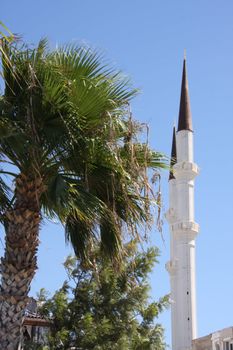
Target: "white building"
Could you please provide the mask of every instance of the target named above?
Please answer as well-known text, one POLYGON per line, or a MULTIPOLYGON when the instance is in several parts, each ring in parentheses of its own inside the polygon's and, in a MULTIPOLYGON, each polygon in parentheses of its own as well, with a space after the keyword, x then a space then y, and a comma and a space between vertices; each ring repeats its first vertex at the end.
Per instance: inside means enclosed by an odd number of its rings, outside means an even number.
POLYGON ((169 177, 169 208, 166 215, 170 228, 170 261, 165 265, 170 275, 171 297, 172 339, 172 350, 233 350, 233 328, 228 328, 211 334, 201 338, 197 338, 196 296, 195 259, 195 239, 199 230, 199 225, 195 222, 194 215, 194 180, 200 171, 194 161, 193 148, 193 132, 186 67, 186 59, 184 59, 178 125, 177 131, 173 129, 173 136, 171 158, 171 169, 169 177))
POLYGON ((193 341, 193 350, 233 350, 233 327, 229 327, 215 332, 203 337, 198 338, 194 340, 193 341))

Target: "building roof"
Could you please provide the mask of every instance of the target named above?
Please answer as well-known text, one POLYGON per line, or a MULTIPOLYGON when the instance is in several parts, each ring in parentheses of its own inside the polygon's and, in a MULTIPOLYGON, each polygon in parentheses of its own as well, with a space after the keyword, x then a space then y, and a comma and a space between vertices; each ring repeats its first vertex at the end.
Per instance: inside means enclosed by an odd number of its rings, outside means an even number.
POLYGON ((184 58, 183 65, 182 83, 181 88, 180 106, 179 110, 178 131, 184 130, 188 130, 193 131, 192 126, 192 118, 191 114, 190 103, 188 87, 188 83, 186 67, 186 58, 184 58))
POLYGON ((32 316, 31 314, 30 316, 26 316, 23 323, 24 326, 33 326, 46 327, 50 327, 52 325, 52 321, 51 319, 47 319, 38 315, 32 316))
POLYGON ((177 161, 177 157, 176 142, 176 130, 174 125, 173 130, 173 136, 172 143, 171 156, 170 167, 169 180, 173 179, 175 178, 173 172, 173 170, 172 170, 174 163, 175 165, 177 161))
POLYGON ((23 324, 25 326, 32 326, 47 327, 51 326, 52 322, 52 319, 48 317, 45 317, 39 314, 37 308, 37 302, 34 298, 30 298, 30 302, 29 302, 25 311, 25 316, 23 324))
POLYGON ((233 327, 229 327, 214 332, 207 335, 193 340, 192 343, 192 350, 212 350, 216 349, 216 347, 215 343, 219 344, 220 343, 224 342, 228 342, 232 343, 233 339, 233 327))

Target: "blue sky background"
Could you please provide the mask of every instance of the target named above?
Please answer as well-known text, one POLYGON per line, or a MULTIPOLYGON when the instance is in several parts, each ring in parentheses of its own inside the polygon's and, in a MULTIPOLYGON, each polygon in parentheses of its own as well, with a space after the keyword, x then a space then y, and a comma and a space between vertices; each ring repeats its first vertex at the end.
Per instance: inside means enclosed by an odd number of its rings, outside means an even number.
MULTIPOLYGON (((36 43, 42 37, 47 36, 52 46, 69 42, 76 42, 88 44, 103 51, 108 59, 130 76, 135 86, 141 88, 141 93, 134 101, 132 107, 135 118, 150 125, 150 142, 152 147, 170 155, 172 128, 178 114, 183 53, 185 47, 187 51, 188 74, 195 138, 195 160, 202 170, 196 181, 196 220, 201 226, 200 234, 197 239, 197 292, 199 337, 233 324, 233 292, 232 263, 233 231, 232 227, 233 205, 233 187, 232 183, 233 165, 233 36, 233 2, 229 0, 117 0, 66 0, 49 0, 31 1, 1 0, 1 19, 13 32, 21 34, 27 42, 36 43)), ((59 287, 64 279, 62 264, 70 248, 64 248, 64 237, 62 227, 46 222, 42 227, 39 257, 39 270, 32 286, 32 295, 43 286, 52 292, 59 287)), ((160 264, 152 275, 152 296, 158 297, 169 292, 169 278, 164 266, 169 257, 169 236, 168 227, 165 222, 163 232, 164 244, 158 232, 152 231, 152 240, 161 248, 160 264)), ((170 312, 166 311, 160 318, 166 330, 166 339, 170 344, 170 312)), ((163 173, 162 189, 165 209, 168 205, 167 185, 167 174, 163 173)))

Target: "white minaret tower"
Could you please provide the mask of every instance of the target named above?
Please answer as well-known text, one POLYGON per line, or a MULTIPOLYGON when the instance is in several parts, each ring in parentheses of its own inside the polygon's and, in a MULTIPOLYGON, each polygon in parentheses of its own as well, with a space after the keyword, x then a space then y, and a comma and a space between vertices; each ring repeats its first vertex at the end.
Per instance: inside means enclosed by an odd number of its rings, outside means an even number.
POLYGON ((192 340, 197 337, 196 314, 196 293, 195 270, 195 240, 199 227, 194 220, 194 179, 198 174, 198 168, 193 159, 193 138, 192 121, 190 107, 187 76, 186 69, 186 60, 184 58, 178 127, 177 131, 173 131, 172 155, 171 162, 172 169, 169 178, 170 207, 166 215, 170 226, 171 240, 170 248, 171 250, 171 259, 166 265, 170 275, 171 293, 172 334, 172 350, 191 350, 192 346, 192 340))

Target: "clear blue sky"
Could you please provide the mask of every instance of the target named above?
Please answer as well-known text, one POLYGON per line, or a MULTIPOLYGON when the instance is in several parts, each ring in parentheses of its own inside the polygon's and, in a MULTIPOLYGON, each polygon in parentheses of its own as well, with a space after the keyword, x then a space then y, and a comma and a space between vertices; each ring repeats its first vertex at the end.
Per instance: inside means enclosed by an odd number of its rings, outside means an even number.
MULTIPOLYGON (((233 187, 232 183, 233 167, 233 24, 233 2, 229 0, 117 0, 66 0, 49 0, 31 1, 1 0, 1 19, 13 32, 20 33, 28 42, 35 43, 43 36, 47 36, 52 45, 68 42, 84 42, 104 51, 107 57, 131 77, 135 85, 141 89, 142 93, 133 103, 133 113, 137 119, 150 124, 150 141, 154 148, 170 155, 172 127, 178 113, 183 53, 185 47, 187 51, 188 72, 192 112, 195 135, 195 159, 202 171, 196 182, 196 221, 201 225, 201 231, 197 241, 197 269, 198 325, 200 336, 233 324, 233 295, 232 260, 233 232, 231 219, 233 215, 233 187)), ((32 294, 43 286, 52 291, 59 287, 65 276, 61 264, 69 249, 65 250, 62 228, 57 225, 43 224, 39 257, 39 271, 33 283, 32 294)), ((164 223, 164 244, 157 232, 152 232, 153 239, 161 250, 160 264, 152 275, 153 294, 157 297, 169 292, 169 281, 164 265, 169 258, 169 237, 168 226, 164 223)), ((166 311, 160 319, 166 329, 167 342, 170 342, 170 314, 166 311)), ((164 174, 162 186, 165 208, 167 208, 167 174, 164 174)))

